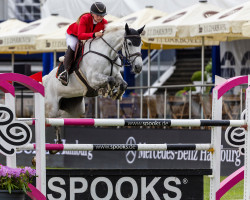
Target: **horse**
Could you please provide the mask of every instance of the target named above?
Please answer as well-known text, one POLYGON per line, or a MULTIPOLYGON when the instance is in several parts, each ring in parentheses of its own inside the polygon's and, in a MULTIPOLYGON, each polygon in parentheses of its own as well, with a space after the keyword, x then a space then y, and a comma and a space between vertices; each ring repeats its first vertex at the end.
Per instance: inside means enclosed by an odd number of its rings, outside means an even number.
POLYGON ((84 43, 84 53, 81 61, 80 62, 78 71, 69 75, 69 84, 65 86, 57 79, 56 75, 58 67, 53 69, 49 74, 43 77, 43 84, 45 88, 45 117, 54 118, 58 117, 61 118, 79 118, 84 114, 85 108, 84 97, 95 96, 101 95, 105 97, 109 95, 112 99, 121 99, 127 87, 127 83, 123 79, 121 74, 122 58, 125 57, 132 66, 132 70, 136 73, 140 73, 143 65, 141 54, 141 46, 142 44, 140 35, 144 28, 144 26, 137 30, 131 28, 127 25, 110 25, 112 24, 106 26, 103 36, 88 40, 84 43), (121 50, 122 54, 118 54, 121 50), (79 74, 82 76, 79 79, 79 74), (84 84, 80 81, 86 82, 84 84))

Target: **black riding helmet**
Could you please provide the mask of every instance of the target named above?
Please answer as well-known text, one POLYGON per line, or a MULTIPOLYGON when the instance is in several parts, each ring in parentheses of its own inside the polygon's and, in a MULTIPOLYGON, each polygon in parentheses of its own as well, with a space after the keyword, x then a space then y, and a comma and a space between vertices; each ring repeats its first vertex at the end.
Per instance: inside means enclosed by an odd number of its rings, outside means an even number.
POLYGON ((106 6, 101 2, 96 2, 94 3, 93 3, 91 7, 90 12, 93 13, 97 15, 104 16, 107 14, 106 11, 106 6))

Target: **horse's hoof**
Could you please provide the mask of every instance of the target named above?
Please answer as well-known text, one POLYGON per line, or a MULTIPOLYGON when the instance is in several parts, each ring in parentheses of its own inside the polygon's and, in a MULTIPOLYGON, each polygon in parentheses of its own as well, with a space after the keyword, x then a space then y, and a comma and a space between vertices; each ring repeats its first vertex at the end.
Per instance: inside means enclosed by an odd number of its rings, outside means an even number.
POLYGON ((124 90, 122 93, 121 91, 121 93, 117 95, 117 100, 120 100, 121 102, 122 98, 122 97, 125 92, 124 90))
POLYGON ((61 151, 58 150, 49 150, 49 152, 51 155, 55 155, 57 153, 61 151))
POLYGON ((36 158, 35 155, 32 159, 32 166, 34 166, 35 168, 36 164, 36 158))
POLYGON ((107 98, 108 96, 108 92, 105 92, 103 95, 104 98, 107 98))

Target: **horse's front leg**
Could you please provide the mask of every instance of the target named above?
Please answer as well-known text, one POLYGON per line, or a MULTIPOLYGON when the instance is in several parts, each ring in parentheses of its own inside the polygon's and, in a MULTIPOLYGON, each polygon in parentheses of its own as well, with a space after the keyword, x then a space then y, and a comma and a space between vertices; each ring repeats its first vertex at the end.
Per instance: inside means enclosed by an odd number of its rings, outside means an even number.
POLYGON ((93 88, 98 90, 100 94, 106 97, 111 90, 115 87, 116 83, 116 81, 114 77, 105 75, 103 74, 97 73, 93 73, 92 76, 86 78, 89 82, 90 86, 94 87, 93 88))
POLYGON ((119 73, 115 76, 116 84, 117 87, 112 91, 111 98, 116 99, 122 100, 122 96, 124 93, 128 85, 126 81, 124 81, 124 80, 120 73, 119 73))

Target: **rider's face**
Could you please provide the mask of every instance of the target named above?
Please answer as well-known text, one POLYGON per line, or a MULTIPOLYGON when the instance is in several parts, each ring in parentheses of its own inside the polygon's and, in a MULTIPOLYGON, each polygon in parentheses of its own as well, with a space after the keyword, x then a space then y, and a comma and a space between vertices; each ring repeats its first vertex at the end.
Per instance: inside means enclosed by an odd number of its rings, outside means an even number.
POLYGON ((104 16, 97 15, 93 13, 92 14, 92 15, 94 19, 97 23, 101 22, 104 17, 104 16))

